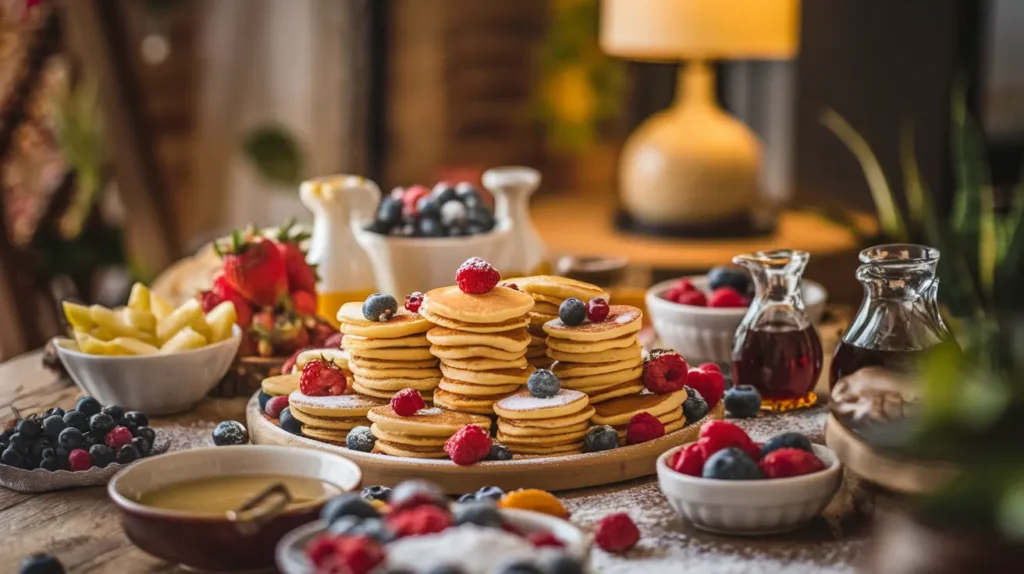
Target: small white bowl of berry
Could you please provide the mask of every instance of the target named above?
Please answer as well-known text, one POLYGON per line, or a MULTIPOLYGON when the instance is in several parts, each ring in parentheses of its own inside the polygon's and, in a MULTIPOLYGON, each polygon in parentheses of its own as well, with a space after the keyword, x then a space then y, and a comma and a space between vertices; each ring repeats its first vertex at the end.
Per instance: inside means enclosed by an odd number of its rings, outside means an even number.
POLYGON ((826 447, 811 443, 806 436, 795 432, 782 433, 761 444, 756 443, 738 426, 728 421, 710 421, 701 428, 699 440, 668 450, 659 457, 656 468, 660 487, 672 507, 699 529, 722 534, 753 536, 781 533, 799 528, 814 518, 829 504, 842 482, 842 467, 834 453, 826 447))
MULTIPOLYGON (((754 295, 753 283, 748 272, 740 266, 731 264, 712 268, 707 275, 696 275, 659 282, 647 290, 645 303, 654 328, 664 345, 695 361, 725 364, 730 363, 734 336, 748 309, 754 295)), ((815 324, 822 318, 827 300, 827 292, 821 284, 804 279, 802 283, 802 294, 808 318, 815 324)))
POLYGON ((500 268, 505 267, 509 256, 509 242, 512 225, 510 219, 497 217, 478 189, 467 181, 454 185, 441 181, 431 190, 419 185, 396 189, 382 198, 373 220, 354 228, 355 238, 369 256, 379 290, 396 296, 415 291, 424 291, 450 284, 456 269, 468 258, 479 256, 500 268))

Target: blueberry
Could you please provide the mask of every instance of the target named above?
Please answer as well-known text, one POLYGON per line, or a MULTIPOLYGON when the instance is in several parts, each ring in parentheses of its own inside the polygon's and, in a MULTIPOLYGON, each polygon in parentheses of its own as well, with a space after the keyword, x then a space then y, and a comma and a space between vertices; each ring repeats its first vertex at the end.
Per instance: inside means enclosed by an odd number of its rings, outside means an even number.
POLYGON ((487 232, 491 229, 478 224, 477 223, 469 222, 465 228, 466 235, 470 236, 479 235, 487 232))
POLYGON ((434 217, 425 217, 417 223, 417 231, 419 236, 426 237, 442 237, 446 235, 445 230, 438 219, 434 217))
POLYGON ((352 516, 360 518, 380 518, 380 512, 371 504, 362 498, 360 494, 354 493, 346 493, 333 498, 326 503, 321 511, 320 518, 329 524, 344 516, 352 516))
POLYGON ((753 284, 749 272, 744 268, 738 265, 729 264, 715 267, 710 270, 707 275, 709 290, 713 290, 723 287, 729 287, 741 294, 748 295, 752 294, 753 288, 753 284))
POLYGON ((429 570, 426 574, 465 574, 465 570, 463 570, 460 566, 456 565, 448 564, 444 564, 435 567, 429 570))
POLYGON ((141 457, 145 457, 149 455, 151 451, 151 444, 142 437, 133 437, 131 443, 138 451, 141 457))
POLYGON ((475 502, 476 498, 475 493, 467 493, 462 495, 457 499, 457 503, 466 503, 475 502))
POLYGON ((469 207, 466 218, 468 223, 479 227, 484 232, 490 231, 494 225, 494 217, 490 210, 485 205, 478 205, 469 207))
POLYGON ((115 452, 108 446, 104 444, 97 444, 90 447, 88 451, 95 466, 103 468, 114 462, 116 457, 115 452))
POLYGON ((396 299, 390 295, 379 293, 374 293, 367 298, 362 307, 362 314, 367 320, 377 322, 387 322, 397 314, 398 310, 398 304, 396 299))
POLYGON ((522 560, 515 561, 506 563, 497 570, 498 574, 546 574, 538 566, 530 562, 522 560))
POLYGON ((467 227, 460 223, 455 223, 447 227, 447 235, 450 237, 462 237, 468 235, 467 227))
POLYGON ((705 399, 701 396, 699 392, 689 387, 685 387, 688 397, 682 405, 684 415, 688 424, 692 424, 706 416, 709 410, 709 407, 705 399))
POLYGON ((748 385, 739 385, 725 391, 723 402, 725 409, 730 417, 741 418, 748 418, 757 416, 761 406, 761 396, 758 390, 752 386, 748 385))
POLYGON ((82 412, 77 410, 73 410, 68 412, 64 415, 63 420, 66 426, 75 428, 82 432, 87 432, 89 430, 89 417, 82 412))
POLYGON ((397 485, 393 490, 390 503, 394 507, 399 507, 413 499, 425 501, 429 501, 442 508, 447 508, 449 500, 445 494, 434 484, 430 482, 422 480, 415 479, 405 481, 397 485))
POLYGON ((755 462, 745 453, 741 449, 729 447, 718 451, 708 458, 703 467, 702 476, 708 478, 726 480, 749 480, 762 479, 763 475, 755 462))
POLYGON ((25 455, 12 447, 7 447, 0 456, 0 462, 6 465, 18 468, 25 464, 25 455))
POLYGON ((265 411, 267 403, 273 396, 261 390, 258 395, 258 400, 261 411, 265 411))
POLYGON ((13 433, 10 438, 9 447, 16 450, 23 455, 27 455, 33 443, 33 441, 27 437, 18 433, 13 433))
POLYGON ((559 318, 565 325, 572 326, 577 326, 583 323, 586 318, 586 304, 577 298, 568 298, 559 306, 559 318))
POLYGON ((10 443, 10 438, 14 433, 13 429, 7 429, 0 432, 0 442, 5 443, 10 443))
POLYGON ((60 561, 54 555, 41 553, 28 556, 22 560, 19 569, 19 574, 65 574, 65 569, 60 561))
POLYGON ((124 418, 125 413, 123 408, 118 405, 108 405, 102 408, 102 412, 108 414, 115 422, 120 423, 124 418))
POLYGON ((59 446, 54 449, 55 453, 55 458, 58 464, 58 468, 61 470, 70 470, 69 454, 68 450, 59 446))
POLYGON ((539 398, 549 398, 557 395, 560 389, 560 380, 552 371, 545 369, 537 369, 529 376, 527 384, 529 392, 532 396, 539 398))
POLYGON ((783 448, 794 448, 804 450, 813 453, 814 451, 811 442, 805 435, 795 432, 786 432, 769 438, 763 445, 761 453, 762 457, 771 452, 783 448))
POLYGON ((584 452, 596 452, 614 449, 619 446, 619 436, 616 430, 612 427, 608 425, 598 425, 590 428, 584 438, 584 452))
POLYGON ((378 207, 376 215, 376 222, 383 229, 388 231, 401 222, 403 207, 401 199, 391 196, 382 199, 378 207))
POLYGON ((45 435, 53 440, 57 440, 59 433, 67 427, 61 415, 57 414, 53 414, 46 417, 43 421, 43 431, 45 435))
POLYGON ((54 407, 46 410, 43 414, 44 419, 49 416, 56 415, 63 417, 65 410, 60 407, 54 407))
POLYGON ((345 515, 330 523, 328 532, 334 535, 366 536, 381 544, 386 544, 396 539, 396 534, 388 528, 383 519, 375 517, 363 518, 353 515, 345 515))
POLYGON ((550 555, 542 559, 541 565, 545 574, 584 574, 583 566, 579 560, 562 551, 558 553, 550 555))
POLYGON ((72 427, 68 427, 59 434, 58 440, 60 445, 70 451, 73 450, 82 448, 86 442, 85 435, 78 428, 72 427))
POLYGON ((455 188, 446 182, 439 182, 432 190, 431 195, 436 199, 439 204, 444 204, 457 198, 455 188))
POLYGON ((472 183, 466 182, 460 182, 454 187, 455 196, 462 202, 468 206, 471 204, 479 204, 481 200, 480 194, 476 187, 472 183))
POLYGON ((104 435, 114 428, 117 424, 110 414, 102 412, 91 417, 89 421, 90 430, 95 433, 104 435))
POLYGON ((375 444, 376 440, 369 427, 365 426, 357 426, 350 431, 346 437, 346 447, 352 450, 363 452, 371 452, 375 444))
POLYGON ((491 446, 490 450, 485 460, 498 461, 506 461, 512 459, 512 454, 508 448, 502 445, 495 444, 491 446))
POLYGON ((247 429, 239 421, 221 421, 215 428, 212 433, 212 437, 213 441, 216 446, 241 445, 249 443, 249 435, 247 429))
POLYGON ((494 486, 485 486, 476 491, 473 495, 476 501, 490 501, 495 503, 504 497, 505 493, 501 488, 494 486))
POLYGON ((43 452, 46 450, 52 450, 55 444, 47 438, 40 438, 35 441, 30 448, 30 456, 32 459, 37 461, 43 459, 43 452))
POLYGON ((418 215, 422 218, 439 218, 440 214, 441 206, 437 199, 428 195, 429 196, 424 196, 417 200, 416 207, 418 215))
POLYGON ((495 505, 484 502, 472 502, 463 504, 456 505, 453 515, 453 520, 456 525, 473 524, 486 527, 501 528, 504 522, 503 517, 495 505))
POLYGON ((129 423, 134 427, 147 427, 149 424, 148 416, 144 413, 139 411, 130 411, 125 413, 124 420, 129 423))
POLYGON ((468 211, 465 205, 457 201, 451 201, 441 206, 439 215, 442 223, 447 226, 457 225, 462 225, 466 222, 468 215, 468 211))
POLYGON ((415 237, 417 233, 417 227, 415 223, 406 223, 396 228, 398 232, 393 232, 393 234, 402 237, 415 237))
POLYGON ((132 444, 127 444, 120 448, 116 455, 115 460, 118 464, 128 464, 141 458, 141 455, 137 449, 132 444))
POLYGON ((89 417, 102 411, 102 406, 95 398, 87 396, 79 399, 75 410, 88 417, 89 417))
POLYGON ((140 427, 134 430, 133 435, 135 437, 139 437, 145 439, 152 449, 152 447, 155 443, 155 431, 151 428, 147 426, 143 427, 140 427))
POLYGON ((19 420, 17 424, 16 431, 26 437, 33 439, 42 435, 42 423, 37 417, 30 417, 19 420))
POLYGON ((97 433, 91 431, 84 434, 84 440, 85 438, 84 447, 81 448, 87 449, 96 444, 105 444, 105 435, 97 433))
POLYGON ((50 457, 41 459, 38 465, 38 468, 49 471, 53 471, 60 470, 60 465, 55 457, 50 457))
POLYGON ((390 499, 392 490, 387 487, 378 485, 362 488, 361 495, 364 500, 372 501, 377 500, 386 502, 390 499))
POLYGON ((291 413, 289 408, 285 407, 281 412, 279 416, 279 423, 281 428, 287 432, 297 435, 301 434, 301 429, 302 423, 295 418, 291 413))

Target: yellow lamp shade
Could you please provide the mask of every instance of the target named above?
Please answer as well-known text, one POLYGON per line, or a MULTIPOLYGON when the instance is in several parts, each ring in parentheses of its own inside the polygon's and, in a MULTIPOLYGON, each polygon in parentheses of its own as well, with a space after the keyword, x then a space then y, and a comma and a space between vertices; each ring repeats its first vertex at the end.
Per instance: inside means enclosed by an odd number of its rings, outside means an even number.
POLYGON ((608 54, 640 60, 720 59, 791 59, 798 49, 800 0, 602 0, 600 44, 608 54))

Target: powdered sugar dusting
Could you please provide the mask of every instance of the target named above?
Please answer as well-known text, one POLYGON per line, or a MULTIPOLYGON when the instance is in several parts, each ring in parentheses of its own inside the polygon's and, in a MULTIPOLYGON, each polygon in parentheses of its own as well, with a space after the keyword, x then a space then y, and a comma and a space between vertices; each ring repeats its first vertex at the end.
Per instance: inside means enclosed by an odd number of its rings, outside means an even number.
MULTIPOLYGON (((542 398, 533 396, 527 391, 522 391, 498 401, 497 406, 503 409, 511 411, 527 411, 564 406, 577 401, 586 396, 583 392, 567 389, 560 389, 558 393, 551 397, 542 398)), ((581 407, 586 405, 586 402, 581 402, 581 407)))
POLYGON ((392 568, 406 568, 416 572, 427 572, 441 566, 457 566, 467 574, 492 574, 498 565, 515 560, 535 561, 545 551, 536 549, 524 538, 498 529, 464 525, 457 528, 452 528, 437 534, 403 538, 388 545, 387 565, 392 568))
POLYGON ((421 416, 437 416, 442 415, 444 411, 440 408, 436 407, 431 407, 418 410, 414 415, 421 416))
POLYGON ((295 391, 289 395, 289 402, 300 406, 305 406, 314 408, 333 409, 368 409, 385 404, 385 401, 375 399, 361 395, 353 394, 342 395, 310 396, 305 395, 300 391, 295 391))

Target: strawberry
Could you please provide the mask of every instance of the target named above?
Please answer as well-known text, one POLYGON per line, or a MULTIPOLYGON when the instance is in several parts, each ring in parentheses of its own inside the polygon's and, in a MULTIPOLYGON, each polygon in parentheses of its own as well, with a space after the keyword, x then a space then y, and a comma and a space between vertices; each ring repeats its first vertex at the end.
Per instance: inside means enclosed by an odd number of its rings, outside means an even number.
POLYGON ((306 259, 307 253, 301 249, 300 244, 310 238, 307 232, 296 232, 292 230, 296 220, 292 219, 279 229, 276 239, 276 246, 284 261, 289 289, 293 293, 300 291, 315 293, 318 279, 315 266, 309 264, 306 259))
POLYGON ((305 396, 335 396, 343 394, 347 386, 347 382, 344 371, 332 362, 320 360, 313 360, 305 363, 300 376, 299 389, 305 396))
POLYGON ((215 242, 214 247, 222 258, 225 280, 237 292, 257 306, 276 306, 288 291, 288 283, 285 262, 275 244, 271 241, 251 231, 244 236, 237 229, 232 236, 232 244, 226 252, 215 242))
POLYGON ((317 311, 317 295, 315 292, 299 290, 291 292, 291 297, 296 315, 301 316, 315 316, 317 311))
POLYGON ((200 292, 200 300, 204 313, 207 313, 222 302, 229 301, 233 303, 236 311, 236 323, 245 330, 252 324, 253 312, 251 304, 247 301, 229 285, 223 273, 219 273, 214 279, 212 290, 200 292))

